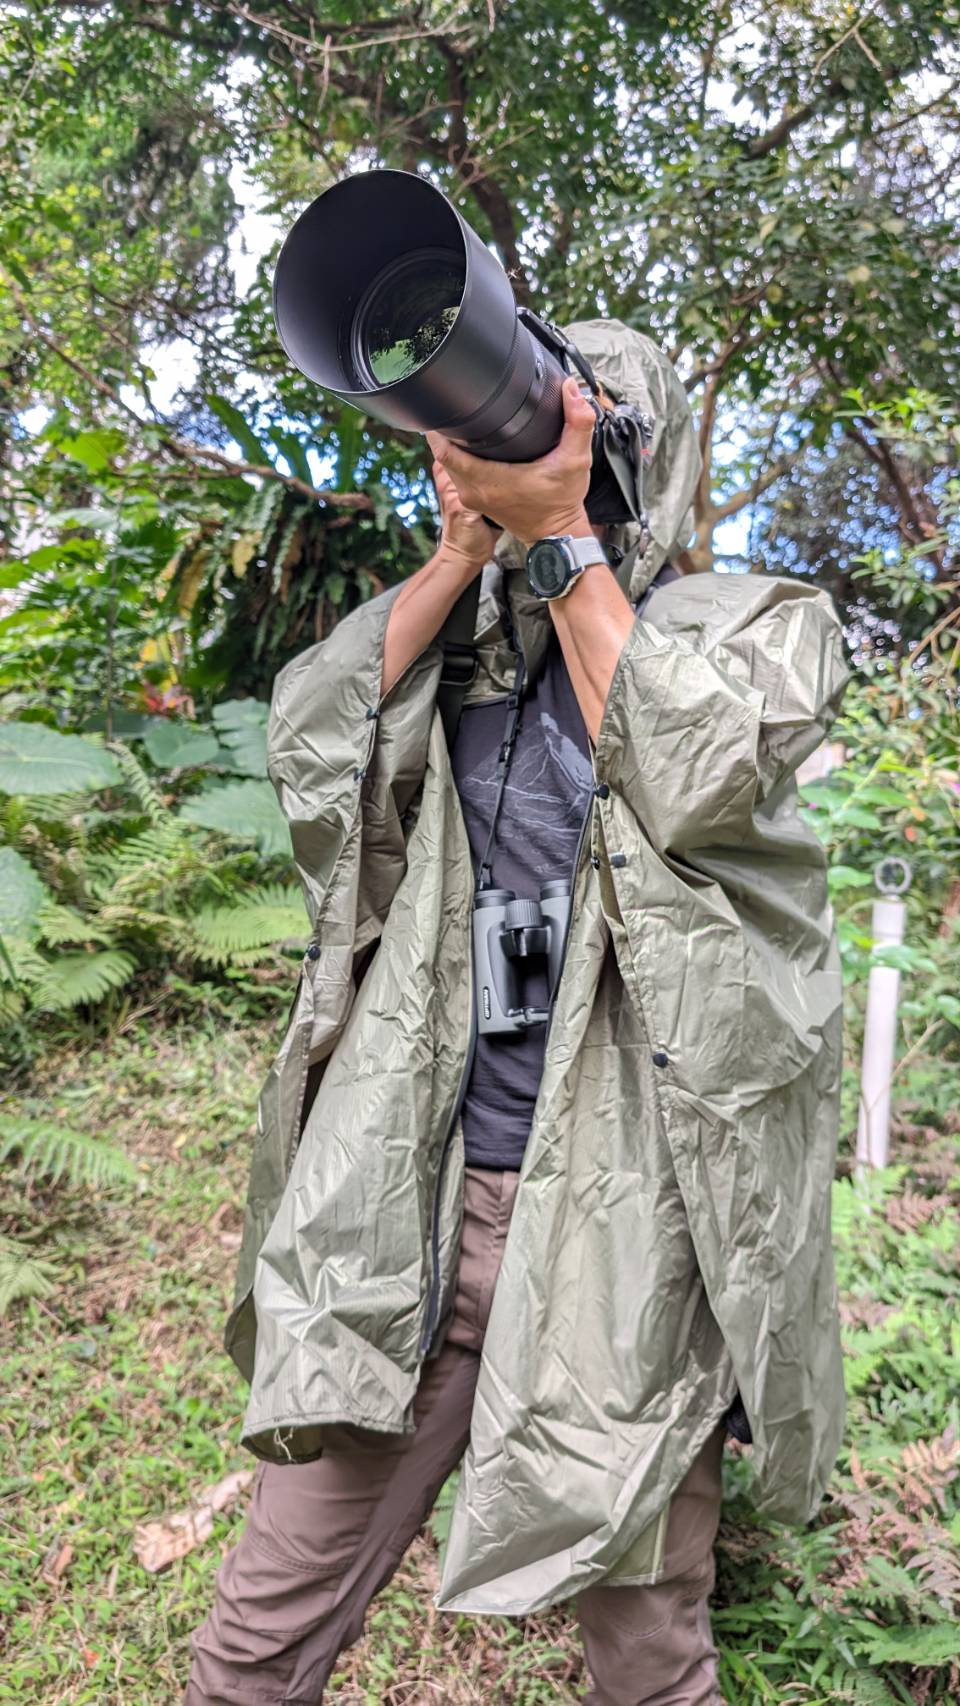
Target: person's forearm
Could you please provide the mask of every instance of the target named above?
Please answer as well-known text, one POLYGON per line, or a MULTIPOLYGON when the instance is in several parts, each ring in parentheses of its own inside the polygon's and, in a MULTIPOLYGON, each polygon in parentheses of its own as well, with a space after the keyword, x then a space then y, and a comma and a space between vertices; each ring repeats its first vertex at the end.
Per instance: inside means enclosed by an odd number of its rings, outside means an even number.
POLYGON ((436 553, 401 588, 391 608, 385 634, 381 697, 387 693, 407 667, 436 636, 457 599, 483 567, 481 563, 472 563, 458 551, 446 547, 441 543, 436 553))
POLYGON ((549 606, 571 680, 591 742, 596 746, 603 713, 616 665, 635 620, 635 613, 610 568, 604 562, 587 567, 566 596, 551 600, 549 606))

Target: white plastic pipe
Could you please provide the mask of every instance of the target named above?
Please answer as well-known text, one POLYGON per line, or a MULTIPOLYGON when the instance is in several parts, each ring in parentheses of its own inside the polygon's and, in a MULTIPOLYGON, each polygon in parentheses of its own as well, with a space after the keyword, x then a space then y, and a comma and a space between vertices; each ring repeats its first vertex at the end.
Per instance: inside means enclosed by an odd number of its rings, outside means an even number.
MULTIPOLYGON (((858 1125, 857 1160, 858 1166, 883 1167, 888 1164, 891 1086, 896 1057, 897 1011, 900 973, 896 968, 874 965, 869 974, 858 1125)), ((872 930, 875 947, 900 945, 903 940, 906 908, 902 899, 888 896, 876 900, 873 907, 872 930)))

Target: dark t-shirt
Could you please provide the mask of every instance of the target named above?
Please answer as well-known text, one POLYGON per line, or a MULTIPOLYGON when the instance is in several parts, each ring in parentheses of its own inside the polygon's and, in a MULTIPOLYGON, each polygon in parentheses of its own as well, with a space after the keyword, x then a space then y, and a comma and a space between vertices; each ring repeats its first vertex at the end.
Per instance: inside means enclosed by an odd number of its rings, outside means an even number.
MULTIPOLYGON (((520 896, 538 898, 541 883, 552 878, 572 879, 578 838, 594 783, 587 732, 555 631, 551 631, 544 668, 525 696, 491 856, 493 885, 514 890, 520 896)), ((466 1164, 479 1167, 520 1168, 542 1075, 546 1025, 511 1034, 478 1037, 462 1110, 466 1164)), ((475 871, 484 852, 497 790, 498 753, 505 729, 506 700, 463 708, 452 757, 454 776, 461 800, 475 871)), ((524 998, 530 1005, 547 1006, 548 982, 545 969, 524 979, 524 998)), ((678 578, 678 572, 668 560, 634 608, 641 615, 653 590, 678 578)))
MULTIPOLYGON (((493 885, 538 899, 541 882, 571 877, 579 835, 594 783, 586 729, 555 632, 550 637, 544 667, 524 698, 491 855, 493 885)), ((462 1110, 466 1165, 481 1167, 520 1168, 542 1074, 546 1026, 541 1024, 513 1034, 479 1036, 462 1110)), ((475 871, 485 848, 498 787, 498 757, 507 715, 506 700, 463 708, 453 751, 453 771, 462 805, 475 871)), ((531 1005, 548 1006, 549 990, 545 964, 523 976, 524 1001, 531 1005)))

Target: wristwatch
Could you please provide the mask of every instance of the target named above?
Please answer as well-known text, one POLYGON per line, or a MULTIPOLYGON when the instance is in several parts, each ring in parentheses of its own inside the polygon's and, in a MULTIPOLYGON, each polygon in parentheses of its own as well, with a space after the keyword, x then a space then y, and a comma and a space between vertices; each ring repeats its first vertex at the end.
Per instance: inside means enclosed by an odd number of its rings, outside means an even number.
POLYGON ((532 593, 540 599, 549 600, 566 595, 589 565, 607 561, 603 548, 594 535, 588 537, 567 535, 545 537, 537 540, 528 550, 525 561, 527 583, 532 593))

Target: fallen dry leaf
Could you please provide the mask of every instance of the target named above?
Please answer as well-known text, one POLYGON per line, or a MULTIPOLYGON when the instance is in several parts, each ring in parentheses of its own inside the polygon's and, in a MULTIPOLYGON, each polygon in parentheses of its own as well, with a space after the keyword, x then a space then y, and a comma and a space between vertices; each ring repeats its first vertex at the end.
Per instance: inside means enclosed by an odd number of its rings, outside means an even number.
POLYGON ((204 1489, 191 1509, 158 1520, 137 1524, 134 1535, 134 1549, 141 1566, 155 1574, 209 1539, 212 1533, 214 1514, 233 1504, 253 1479, 254 1470, 240 1470, 232 1473, 218 1483, 204 1489))
POLYGON ((67 1542, 55 1541, 45 1555, 41 1571, 41 1578, 50 1585, 56 1585, 69 1566, 74 1556, 73 1547, 67 1542))

